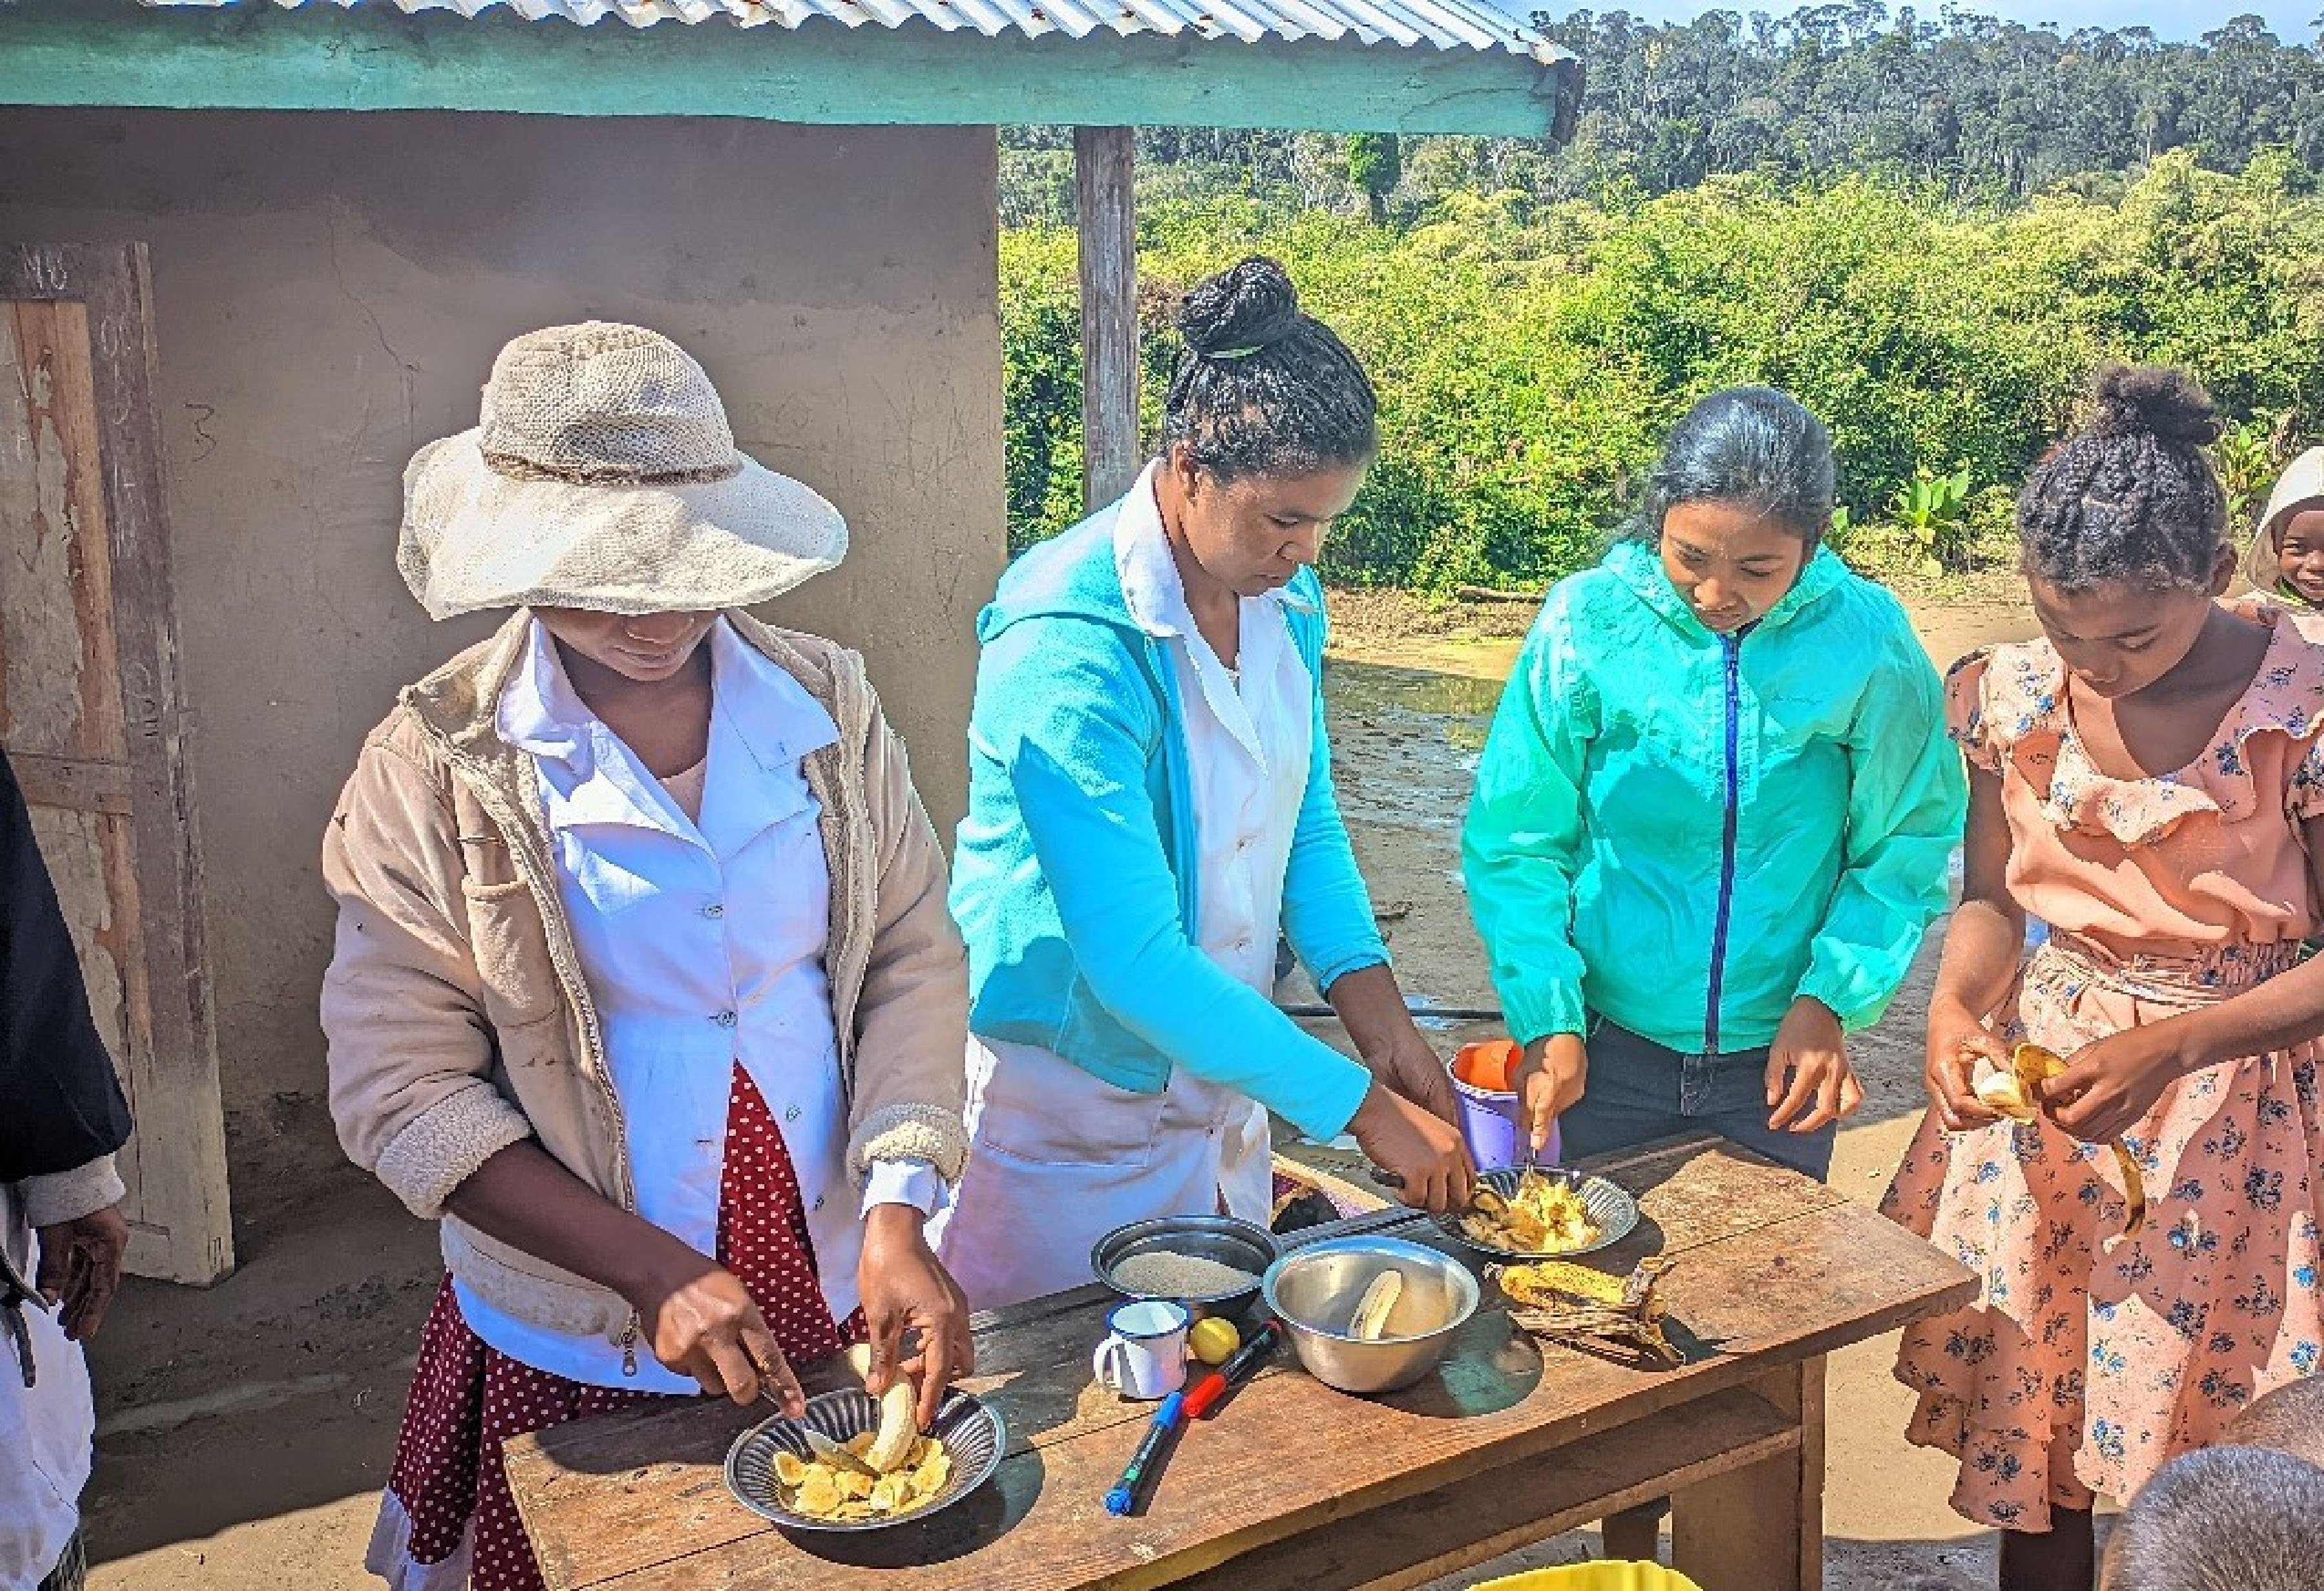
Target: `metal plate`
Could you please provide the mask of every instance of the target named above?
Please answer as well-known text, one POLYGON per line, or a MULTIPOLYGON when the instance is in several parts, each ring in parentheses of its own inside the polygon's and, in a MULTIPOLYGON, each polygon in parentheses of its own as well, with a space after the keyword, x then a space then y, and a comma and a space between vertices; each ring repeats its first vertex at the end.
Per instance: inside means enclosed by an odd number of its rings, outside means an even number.
POLYGON ((900 1515, 860 1521, 824 1520, 798 1513, 783 1505, 774 1471, 775 1453, 786 1450, 803 1461, 814 1457, 802 1428, 810 1426, 838 1443, 878 1427, 878 1402, 859 1387, 825 1393, 808 1400, 803 1420, 778 1416, 743 1432, 731 1447, 724 1469, 729 1491, 743 1507, 788 1531, 849 1533, 874 1531, 918 1522, 959 1501, 991 1477, 1006 1448, 1006 1429, 996 1410, 956 1388, 948 1392, 928 1435, 942 1442, 952 1459, 952 1478, 934 1500, 900 1515))
MULTIPOLYGON (((1550 1252, 1536 1252, 1482 1242, 1466 1232, 1456 1215, 1436 1216, 1437 1225, 1446 1235, 1471 1250, 1510 1260, 1565 1259, 1606 1248, 1626 1238, 1639 1225, 1640 1212, 1635 1197, 1609 1179, 1543 1165, 1538 1172, 1576 1188, 1600 1232, 1594 1242, 1578 1247, 1550 1252)), ((1502 1167, 1479 1172, 1476 1180, 1505 1198, 1512 1197, 1526 1168, 1502 1167)))

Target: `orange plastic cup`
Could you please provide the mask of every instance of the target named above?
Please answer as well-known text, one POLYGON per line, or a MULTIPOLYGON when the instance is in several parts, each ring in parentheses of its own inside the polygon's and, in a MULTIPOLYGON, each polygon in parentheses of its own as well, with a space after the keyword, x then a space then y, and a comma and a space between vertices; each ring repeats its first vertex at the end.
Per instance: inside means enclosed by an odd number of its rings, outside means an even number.
POLYGON ((1515 1073, 1521 1058, 1521 1051, 1512 1040, 1502 1038, 1470 1043, 1458 1050, 1452 1068, 1455 1078, 1489 1093, 1507 1093, 1512 1091, 1515 1073))

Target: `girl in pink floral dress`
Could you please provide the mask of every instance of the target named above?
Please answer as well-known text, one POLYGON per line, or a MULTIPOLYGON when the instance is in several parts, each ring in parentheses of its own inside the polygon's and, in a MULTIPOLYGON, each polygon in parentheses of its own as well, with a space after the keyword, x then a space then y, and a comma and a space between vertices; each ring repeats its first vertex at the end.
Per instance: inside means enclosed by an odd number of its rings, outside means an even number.
POLYGON ((2045 639, 1972 654, 1951 671, 1949 719, 1972 770, 1965 887, 1931 1002, 1926 1076, 1932 1104, 1885 1204, 1892 1217, 1955 1254, 1985 1282, 1979 1304, 1906 1332, 1896 1374, 1921 1395, 1908 1437, 1961 1459, 1952 1505, 1969 1519, 2003 1530, 2003 1591, 2089 1590, 2095 1495, 2129 1496, 2172 1456, 2209 1442, 2254 1395, 2316 1369, 2319 1349, 2319 1211, 2324 1205, 2324 1123, 2315 1039, 2324 1032, 2324 959, 2299 962, 2324 893, 2324 652, 2273 609, 2219 603, 2234 571, 2223 491, 2200 449, 2219 426, 2200 386, 2175 372, 2115 370, 2098 377, 2095 420, 2037 467, 2019 503, 2023 565, 2045 639), (1972 1068, 2021 1037, 2050 1047, 2073 1064, 2044 1087, 2041 1122, 2013 1126, 1978 1105, 1972 1068), (2141 1231, 2124 1236, 2127 1200, 2107 1141, 2121 1137, 2141 1166, 2150 1207, 2141 1231), (2052 926, 2048 940, 2020 967, 2027 914, 2052 926))

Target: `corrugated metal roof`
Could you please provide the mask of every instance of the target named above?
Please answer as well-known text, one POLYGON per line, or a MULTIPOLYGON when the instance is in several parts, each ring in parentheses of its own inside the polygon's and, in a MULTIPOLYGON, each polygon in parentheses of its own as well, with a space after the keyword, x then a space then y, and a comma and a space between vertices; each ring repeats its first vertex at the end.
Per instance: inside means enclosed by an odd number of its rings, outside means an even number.
MULTIPOLYGON (((918 22, 948 32, 968 30, 993 37, 1013 32, 1033 39, 1057 33, 1077 40, 1101 32, 1239 41, 1354 40, 1365 44, 1508 51, 1546 63, 1567 59, 1568 53, 1480 0, 272 0, 286 10, 307 3, 372 9, 387 3, 402 12, 452 11, 471 18, 499 5, 530 22, 560 19, 587 27, 612 17, 641 29, 666 20, 690 24, 723 18, 745 27, 772 24, 793 30, 819 17, 853 29, 871 23, 893 30, 918 22)), ((143 0, 147 5, 216 7, 239 0, 143 0)))

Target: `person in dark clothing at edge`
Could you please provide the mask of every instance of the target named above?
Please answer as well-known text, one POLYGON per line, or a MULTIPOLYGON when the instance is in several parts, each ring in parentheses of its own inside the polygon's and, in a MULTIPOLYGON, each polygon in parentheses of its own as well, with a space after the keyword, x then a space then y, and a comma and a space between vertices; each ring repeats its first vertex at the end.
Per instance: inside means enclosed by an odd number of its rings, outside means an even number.
POLYGON ((129 1231, 118 1207, 124 1192, 113 1159, 132 1133, 129 1112, 108 1053, 92 1019, 76 954, 13 769, 0 753, 0 1591, 78 1591, 85 1577, 77 1501, 89 1473, 94 1420, 88 1379, 80 1345, 97 1329, 118 1283, 129 1231))

